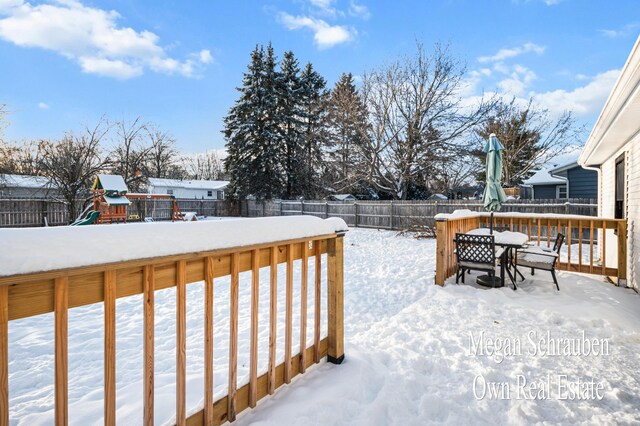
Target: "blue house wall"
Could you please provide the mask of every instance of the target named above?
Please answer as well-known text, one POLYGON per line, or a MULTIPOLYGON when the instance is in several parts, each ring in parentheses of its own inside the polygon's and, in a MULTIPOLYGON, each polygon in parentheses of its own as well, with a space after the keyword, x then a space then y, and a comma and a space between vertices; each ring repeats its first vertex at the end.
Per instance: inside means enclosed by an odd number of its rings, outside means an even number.
POLYGON ((534 191, 534 199, 555 199, 557 194, 556 189, 557 185, 553 184, 548 185, 533 185, 534 191))
POLYGON ((567 176, 569 180, 569 198, 598 198, 598 179, 596 171, 584 169, 580 167, 575 167, 567 171, 567 176))

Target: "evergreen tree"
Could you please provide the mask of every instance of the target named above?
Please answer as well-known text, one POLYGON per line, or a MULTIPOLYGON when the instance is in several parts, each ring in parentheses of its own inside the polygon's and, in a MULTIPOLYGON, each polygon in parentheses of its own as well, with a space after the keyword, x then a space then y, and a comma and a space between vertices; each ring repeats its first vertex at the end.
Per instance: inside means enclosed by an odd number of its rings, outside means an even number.
POLYGON ((362 176, 366 176, 366 171, 358 170, 362 165, 361 149, 367 136, 367 112, 366 107, 356 87, 352 74, 343 73, 341 78, 334 87, 330 95, 328 104, 330 135, 327 145, 328 171, 331 186, 338 192, 361 193, 360 186, 358 182, 362 176))
POLYGON ((234 198, 244 198, 250 194, 259 199, 270 199, 280 195, 282 188, 282 181, 277 143, 278 139, 278 132, 276 116, 276 99, 275 92, 276 72, 275 67, 276 61, 271 44, 265 53, 263 46, 257 46, 251 55, 251 62, 244 76, 242 86, 238 89, 240 96, 225 119, 225 127, 224 132, 228 156, 225 161, 225 168, 230 178, 229 195, 234 198))
POLYGON ((307 63, 300 77, 302 89, 300 99, 303 121, 301 147, 301 161, 298 169, 300 176, 298 180, 300 191, 305 197, 312 198, 318 196, 321 189, 319 185, 320 177, 323 167, 322 149, 326 145, 328 138, 328 112, 326 82, 322 76, 314 70, 311 63, 307 63))
POLYGON ((276 117, 281 137, 280 148, 283 168, 285 175, 285 197, 289 199, 302 194, 300 190, 301 146, 301 129, 302 129, 300 104, 301 92, 301 85, 298 62, 293 53, 289 50, 283 56, 277 80, 277 88, 276 92, 278 109, 276 117))

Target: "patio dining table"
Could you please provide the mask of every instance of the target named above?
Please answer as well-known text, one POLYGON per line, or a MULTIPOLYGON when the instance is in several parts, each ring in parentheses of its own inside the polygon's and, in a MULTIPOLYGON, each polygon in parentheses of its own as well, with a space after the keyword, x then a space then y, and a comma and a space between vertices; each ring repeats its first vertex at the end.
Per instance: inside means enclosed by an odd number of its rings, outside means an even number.
MULTIPOLYGON (((505 270, 514 285, 514 289, 516 288, 515 283, 516 275, 520 275, 524 279, 521 273, 518 271, 516 266, 511 264, 511 260, 513 256, 517 256, 517 250, 525 247, 529 240, 528 235, 518 232, 506 231, 498 232, 494 230, 493 235, 496 246, 504 247, 504 251, 501 255, 500 282, 500 287, 504 287, 505 281, 505 270), (513 267, 513 275, 511 272, 511 267, 513 267)), ((477 228, 467 232, 467 234, 478 235, 490 235, 490 230, 487 228, 477 228)), ((478 284, 486 286, 493 286, 492 283, 485 283, 478 279, 478 284)))

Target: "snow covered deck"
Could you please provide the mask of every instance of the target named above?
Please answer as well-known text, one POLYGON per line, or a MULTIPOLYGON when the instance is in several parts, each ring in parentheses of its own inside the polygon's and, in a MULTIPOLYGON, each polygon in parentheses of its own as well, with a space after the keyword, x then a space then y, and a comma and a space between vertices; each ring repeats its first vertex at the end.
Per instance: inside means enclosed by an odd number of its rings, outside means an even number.
POLYGON ((0 424, 78 424, 94 423, 102 417, 93 410, 101 406, 105 424, 112 425, 124 415, 124 424, 152 424, 159 410, 162 420, 181 424, 222 424, 248 408, 323 359, 339 364, 344 357, 343 322, 343 236, 348 227, 341 219, 324 220, 313 217, 295 217, 161 224, 0 230, 3 247, 0 258, 0 424), (53 369, 46 380, 56 380, 46 393, 47 416, 40 416, 43 401, 32 394, 20 397, 21 390, 40 392, 42 376, 29 363, 48 353, 39 351, 32 337, 41 334, 45 345, 53 344, 53 369), (187 397, 194 388, 186 373, 201 356, 199 373, 204 381, 199 387, 205 396, 198 403, 187 397), (156 329, 171 323, 174 334, 172 355, 159 351, 168 340, 156 338, 156 329), (226 386, 215 396, 214 367, 226 372, 226 386), (187 323, 193 334, 193 319, 201 318, 199 342, 189 341, 187 323), (245 367, 248 356, 248 382, 238 384, 238 370, 245 367), (89 341, 101 342, 99 353, 87 358, 89 341), (249 288, 249 304, 240 306, 240 287, 249 288), (297 292, 299 297, 294 307, 294 265, 298 266, 297 292), (227 356, 220 364, 214 354, 225 346, 227 356), (214 329, 223 332, 224 339, 215 346, 214 329), (284 312, 284 331, 278 332, 279 312, 284 312), (115 366, 119 362, 134 364, 138 371, 115 366), (87 389, 96 386, 101 390, 87 399, 87 389), (300 319, 295 335, 293 329, 294 311, 300 319), (203 353, 193 358, 193 348, 203 348, 203 353), (79 325, 70 320, 77 314, 83 318, 79 325), (187 291, 199 295, 188 303, 187 291), (141 350, 137 357, 127 357, 129 351, 141 350), (17 329, 22 338, 15 340, 11 332, 17 329), (281 347, 283 358, 277 357, 276 345, 281 347), (176 374, 165 374, 171 363, 176 374), (321 296, 327 302, 321 316, 321 296), (307 303, 311 288, 314 304, 307 303), (141 335, 130 331, 141 326, 141 335), (162 392, 169 385, 170 397, 162 392), (20 412, 23 403, 26 410, 23 417, 20 412), (259 371, 259 352, 263 361, 259 371), (278 277, 286 277, 279 286, 278 277), (321 292, 323 275, 326 283, 321 292))
MULTIPOLYGON (((620 283, 626 282, 628 270, 627 259, 627 221, 623 219, 616 219, 597 217, 549 214, 522 214, 510 213, 496 213, 493 220, 496 230, 509 230, 524 234, 530 243, 551 247, 557 235, 561 233, 565 236, 566 256, 561 257, 556 266, 557 269, 613 277, 620 283)), ((454 241, 456 233, 466 233, 481 227, 489 228, 490 214, 474 212, 467 210, 458 210, 450 214, 440 214, 436 216, 437 252, 435 284, 443 285, 446 279, 454 274, 456 270, 455 246, 454 241)))
MULTIPOLYGON (((433 285, 436 262, 436 240, 418 240, 388 231, 353 229, 344 236, 345 260, 344 315, 345 361, 339 366, 323 362, 294 379, 291 386, 279 388, 273 397, 261 401, 256 409, 242 412, 235 422, 240 425, 322 424, 343 425, 472 424, 594 423, 613 424, 640 422, 640 375, 636 364, 640 346, 640 296, 633 291, 609 284, 605 278, 559 271, 561 291, 556 291, 549 274, 540 273, 519 284, 519 290, 479 288, 473 285, 455 285, 450 278, 443 287, 433 285), (580 340, 584 337, 608 342, 608 354, 572 355, 528 354, 529 336, 580 340), (603 399, 559 399, 557 388, 563 374, 573 382, 593 380, 603 386, 603 399), (498 341, 522 340, 522 354, 495 353, 482 355, 469 342, 481 336, 498 341), (518 394, 518 379, 524 377, 528 383, 551 383, 549 398, 518 394), (482 395, 482 383, 508 383, 509 395, 482 395)), ((10 322, 9 394, 12 425, 41 425, 54 423, 54 343, 51 338, 54 317, 51 313, 10 322)), ((69 397, 70 424, 103 423, 103 305, 98 303, 70 310, 69 327, 69 397)), ((142 294, 117 300, 117 423, 142 424, 143 407, 143 312, 142 294)), ((156 290, 155 366, 155 423, 173 424, 176 398, 176 319, 175 289, 156 290)), ((186 402, 188 414, 197 412, 204 404, 204 283, 189 284, 186 296, 186 402)), ((213 393, 215 401, 227 394, 228 376, 229 276, 215 279, 213 393)), ((237 372, 238 388, 250 382, 251 291, 250 272, 240 273, 237 372)), ((268 370, 269 326, 269 285, 259 286, 258 375, 268 370)), ((286 307, 284 302, 277 304, 277 363, 284 361, 286 307)), ((300 306, 301 263, 294 261, 293 307, 300 306)), ((293 351, 297 354, 301 320, 298 308, 293 310, 293 351)), ((286 268, 279 265, 277 300, 286 300, 286 268)), ((321 318, 327 318, 327 275, 322 274, 321 318)), ((269 269, 261 268, 260 283, 269 282, 269 269)), ((315 262, 309 263, 309 277, 315 277, 315 262)), ((315 306, 315 292, 309 291, 309 306, 315 306)), ((327 336, 327 324, 323 319, 320 336, 327 336)), ((306 319, 310 325, 314 320, 311 308, 306 319)), ((314 337, 307 333, 309 345, 314 337)))

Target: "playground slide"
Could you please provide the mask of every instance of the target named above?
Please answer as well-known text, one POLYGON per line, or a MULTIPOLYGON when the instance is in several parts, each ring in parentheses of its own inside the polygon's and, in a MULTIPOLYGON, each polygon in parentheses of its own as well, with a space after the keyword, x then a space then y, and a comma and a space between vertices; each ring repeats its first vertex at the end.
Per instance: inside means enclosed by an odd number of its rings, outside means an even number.
POLYGON ((93 224, 98 218, 100 213, 99 211, 91 210, 86 217, 80 218, 77 219, 77 220, 70 224, 70 226, 80 226, 93 224))

